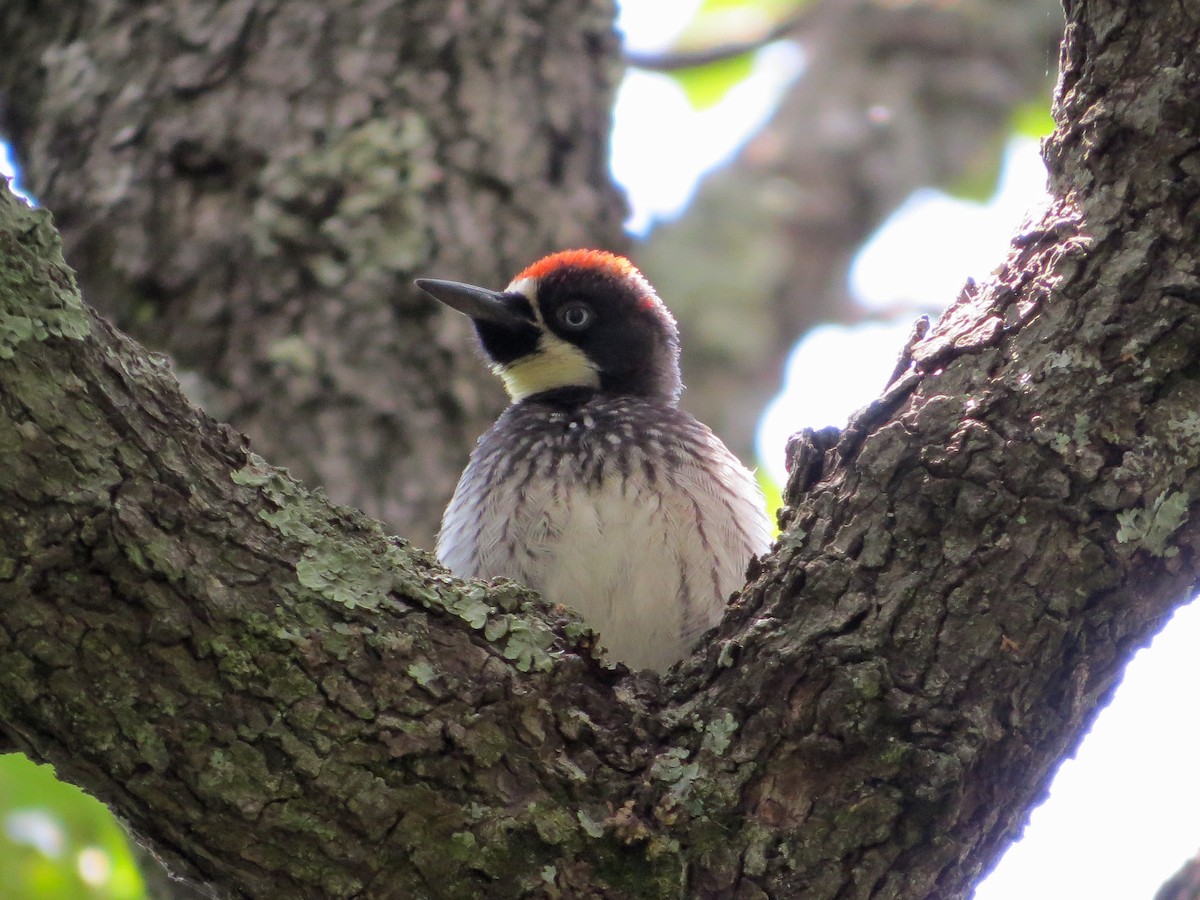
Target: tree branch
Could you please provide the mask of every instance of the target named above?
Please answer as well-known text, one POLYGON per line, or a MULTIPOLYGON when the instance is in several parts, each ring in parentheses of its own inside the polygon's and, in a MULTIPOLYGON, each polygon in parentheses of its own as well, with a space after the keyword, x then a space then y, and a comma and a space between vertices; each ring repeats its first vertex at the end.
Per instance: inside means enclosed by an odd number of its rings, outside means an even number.
POLYGON ((852 440, 810 442, 825 458, 797 473, 788 528, 743 595, 696 656, 662 679, 600 667, 578 622, 509 585, 464 585, 357 513, 329 505, 250 453, 243 438, 187 406, 166 369, 83 307, 46 218, 0 192, 0 523, 0 726, 8 738, 107 801, 159 849, 230 896, 958 897, 993 862, 1114 685, 1126 658, 1197 584, 1200 478, 1200 264, 1195 249, 1197 122, 1200 14, 1190 8, 1113 2, 1072 3, 1052 160, 1057 201, 1017 238, 1005 266, 915 343, 890 399, 858 417, 852 440))
POLYGON ((1187 862, 1162 885, 1155 895, 1154 900, 1197 900, 1200 896, 1200 853, 1187 862))
POLYGON ((667 72, 698 67, 735 58, 757 50, 802 30, 812 11, 810 7, 806 6, 799 11, 783 19, 753 38, 692 50, 674 50, 663 52, 639 52, 625 50, 625 60, 631 66, 647 70, 667 72))
POLYGON ((48 0, 0 5, 0 133, 16 147, 27 189, 54 213, 90 304, 149 348, 170 354, 191 396, 209 412, 250 435, 257 449, 335 499, 368 512, 413 539, 429 544, 471 444, 503 405, 499 384, 463 348, 470 341, 469 323, 444 315, 410 286, 414 275, 445 275, 474 283, 502 285, 533 257, 570 245, 622 246, 623 201, 607 173, 607 145, 618 48, 607 0, 562 5, 526 0, 485 11, 437 0, 291 0, 191 0, 184 5, 118 2, 101 6, 48 0))
MULTIPOLYGON (((979 0, 968 5, 935 2, 881 3, 870 0, 810 0, 803 38, 804 67, 770 121, 729 166, 707 176, 681 219, 657 224, 637 253, 638 261, 686 327, 682 369, 689 388, 683 403, 746 459, 753 458, 757 413, 778 390, 786 361, 800 335, 821 322, 861 320, 862 312, 849 296, 849 269, 861 246, 915 190, 925 187, 955 189, 999 171, 1001 153, 1019 109, 1050 104, 1053 61, 1063 33, 1060 0, 979 0)), ((936 298, 939 309, 953 298, 936 298)))

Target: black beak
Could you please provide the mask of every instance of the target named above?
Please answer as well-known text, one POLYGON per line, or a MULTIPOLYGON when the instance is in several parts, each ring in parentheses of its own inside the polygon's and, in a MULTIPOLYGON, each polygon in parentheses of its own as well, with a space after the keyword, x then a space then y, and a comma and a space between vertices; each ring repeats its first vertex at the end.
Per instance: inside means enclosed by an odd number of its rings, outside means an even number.
POLYGON ((525 296, 494 291, 466 284, 444 280, 420 278, 415 280, 416 286, 431 297, 478 322, 488 322, 509 328, 515 328, 529 325, 531 320, 528 314, 529 306, 525 296))

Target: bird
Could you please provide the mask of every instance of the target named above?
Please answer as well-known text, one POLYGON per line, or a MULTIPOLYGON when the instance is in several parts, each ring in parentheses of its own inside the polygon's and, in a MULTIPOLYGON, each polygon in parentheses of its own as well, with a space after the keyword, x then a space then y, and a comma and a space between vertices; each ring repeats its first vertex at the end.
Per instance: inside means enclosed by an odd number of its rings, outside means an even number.
POLYGON ((642 273, 627 258, 597 249, 555 252, 526 267, 500 292, 454 281, 420 278, 415 284, 430 297, 471 319, 484 354, 512 401, 478 441, 443 517, 436 545, 436 557, 457 577, 489 579, 505 577, 535 589, 549 602, 575 609, 597 634, 607 658, 633 669, 664 671, 690 652, 700 635, 720 621, 731 595, 742 586, 751 557, 765 554, 773 537, 763 495, 753 475, 709 428, 678 407, 682 389, 677 322, 642 273))

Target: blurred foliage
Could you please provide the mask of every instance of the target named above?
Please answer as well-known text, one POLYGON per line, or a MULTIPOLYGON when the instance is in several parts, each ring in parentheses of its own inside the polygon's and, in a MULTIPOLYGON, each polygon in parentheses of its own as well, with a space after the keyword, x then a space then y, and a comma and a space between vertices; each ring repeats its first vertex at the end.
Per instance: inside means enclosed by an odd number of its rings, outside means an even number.
POLYGON ((783 506, 782 487, 776 483, 765 466, 761 466, 755 470, 755 477, 764 495, 768 514, 772 527, 773 537, 777 537, 779 533, 777 513, 783 506))
POLYGON ((1041 101, 1022 105, 1012 114, 1010 134, 1001 141, 992 146, 968 167, 964 175, 945 189, 947 194, 956 198, 986 204, 994 197, 998 189, 1000 176, 1011 137, 1018 136, 1039 139, 1047 136, 1053 131, 1054 123, 1050 108, 1041 101))
POLYGON ((1017 108, 1012 118, 1012 127, 1014 132, 1019 135, 1038 139, 1048 136, 1054 130, 1055 124, 1050 107, 1040 101, 1025 104, 1017 108))
POLYGON ((805 4, 806 0, 703 0, 697 12, 697 17, 734 10, 740 12, 748 9, 773 19, 777 19, 795 12, 805 4))
POLYGON ((723 99, 726 93, 750 75, 759 46, 753 44, 806 4, 807 0, 704 0, 673 48, 675 52, 688 53, 725 47, 745 42, 753 45, 745 52, 715 61, 676 70, 670 73, 684 91, 694 109, 700 111, 713 107, 723 99))
POLYGON ((0 756, 0 897, 4 900, 143 900, 147 896, 123 832, 104 805, 74 787, 56 780, 52 766, 38 766, 19 753, 0 756))
POLYGON ((693 108, 699 112, 717 105, 731 89, 750 75, 754 64, 754 52, 748 52, 741 55, 711 63, 679 70, 670 74, 684 91, 693 108))
POLYGON ((988 146, 974 158, 970 160, 961 176, 945 187, 945 193, 950 196, 962 200, 985 204, 994 197, 998 188, 1006 151, 1008 145, 1005 139, 988 146))

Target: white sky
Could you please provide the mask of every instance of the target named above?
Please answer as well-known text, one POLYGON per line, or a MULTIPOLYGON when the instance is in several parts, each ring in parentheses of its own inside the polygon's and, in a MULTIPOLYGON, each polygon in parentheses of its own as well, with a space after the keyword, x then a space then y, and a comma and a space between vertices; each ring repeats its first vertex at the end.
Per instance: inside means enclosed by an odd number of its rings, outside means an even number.
MULTIPOLYGON (((1194 703, 1200 675, 1200 603, 1180 610, 1149 651, 1138 652, 1109 708, 1103 711, 1074 759, 1066 761, 1053 782, 1048 800, 1033 812, 1023 838, 1011 848, 975 894, 976 900, 1045 900, 1076 897, 1091 900, 1149 900, 1163 881, 1200 848, 1200 721, 1194 703)), ((909 305, 896 319, 854 327, 826 326, 812 331, 791 354, 784 388, 766 412, 758 439, 762 461, 779 479, 786 436, 803 426, 841 425, 853 410, 876 397, 917 314, 940 309, 954 298, 968 275, 981 280, 1002 261, 1010 237, 1028 210, 1043 198, 1045 173, 1034 141, 1018 140, 1010 145, 996 197, 987 204, 974 204, 925 190, 911 197, 860 253, 852 274, 852 290, 866 308, 883 311, 909 305), (924 237, 931 232, 941 235, 935 248, 924 237), (824 387, 820 393, 804 389, 815 382, 824 387), (838 396, 831 396, 831 383, 843 387, 838 396)), ((784 82, 800 71, 798 54, 776 52, 756 65, 754 82, 710 111, 694 115, 679 89, 663 76, 632 72, 619 94, 614 128, 613 171, 631 195, 633 233, 644 233, 655 219, 679 214, 701 174, 731 156, 749 131, 766 118, 784 82)), ((629 42, 642 50, 666 43, 698 5, 698 0, 623 0, 621 21, 629 42)))
POLYGON ((0 141, 0 177, 14 178, 15 168, 11 155, 11 150, 7 143, 0 141))
POLYGON ((615 176, 629 190, 632 212, 626 228, 636 235, 645 235, 655 219, 669 219, 681 213, 691 199, 698 174, 727 162, 751 133, 765 123, 789 80, 802 68, 799 53, 789 45, 777 44, 758 54, 751 75, 712 108, 696 113, 679 84, 668 77, 630 69, 615 103, 611 166, 615 176), (640 123, 655 122, 653 140, 645 140, 640 123), (670 122, 670 133, 661 127, 664 122, 670 122))

